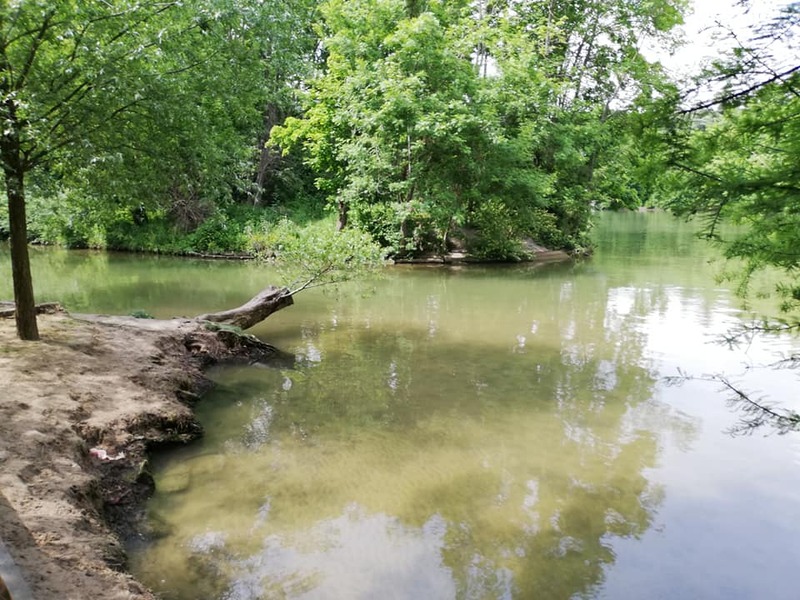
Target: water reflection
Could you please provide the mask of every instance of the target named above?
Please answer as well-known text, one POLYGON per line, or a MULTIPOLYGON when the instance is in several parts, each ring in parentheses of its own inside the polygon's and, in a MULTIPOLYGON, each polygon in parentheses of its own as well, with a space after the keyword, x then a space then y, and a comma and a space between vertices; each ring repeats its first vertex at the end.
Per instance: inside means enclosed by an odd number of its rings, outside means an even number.
MULTIPOLYGON (((109 253, 96 251, 72 250, 44 247, 31 247, 31 264, 37 302, 52 301, 61 302, 69 311, 120 314, 126 314, 133 310, 143 309, 157 317, 188 316, 239 305, 275 280, 275 273, 256 264, 231 264, 224 261, 212 261, 127 253, 109 253)), ((13 298, 11 277, 0 277, 0 300, 13 298)), ((7 244, 0 243, 0 272, 10 272, 10 257, 7 244)))
POLYGON ((692 440, 697 421, 672 412, 654 397, 658 374, 647 352, 646 319, 676 297, 690 300, 693 293, 666 287, 614 286, 590 264, 539 269, 484 269, 404 272, 381 283, 375 297, 345 296, 317 314, 292 313, 295 344, 287 348, 301 357, 296 369, 228 368, 216 373, 220 388, 199 408, 209 436, 200 444, 162 459, 152 513, 168 532, 137 557, 137 574, 172 598, 561 598, 590 597, 598 589, 615 558, 614 540, 639 537, 650 528, 665 494, 646 474, 657 464, 664 435, 692 440))
POLYGON ((635 536, 648 527, 662 494, 638 472, 653 461, 656 447, 653 438, 639 434, 631 422, 628 443, 584 453, 581 439, 558 438, 554 428, 549 439, 530 442, 546 432, 529 421, 520 432, 513 416, 507 417, 489 434, 475 423, 454 433, 443 431, 443 423, 427 426, 427 444, 420 444, 420 434, 399 446, 396 440, 375 440, 375 433, 333 444, 299 435, 297 427, 278 447, 254 457, 228 447, 224 456, 215 454, 189 460, 167 471, 161 480, 162 500, 153 507, 171 525, 174 537, 152 549, 146 568, 162 570, 170 588, 186 583, 182 597, 191 598, 214 592, 196 585, 198 559, 216 587, 224 579, 228 580, 223 598, 269 598, 281 588, 287 597, 353 598, 384 597, 474 598, 528 597, 546 590, 551 598, 568 598, 600 581, 604 565, 614 559, 606 536, 635 536), (554 452, 541 453, 550 441, 559 445, 554 452), (227 472, 225 483, 209 481, 227 472))
MULTIPOLYGON (((796 598, 791 566, 800 560, 797 450, 773 439, 730 440, 721 434, 734 420, 713 388, 693 382, 682 388, 664 388, 659 381, 679 367, 697 372, 742 372, 742 357, 705 343, 737 319, 728 291, 714 285, 714 272, 691 230, 659 215, 626 215, 600 225, 600 252, 589 262, 540 267, 441 269, 395 268, 370 296, 350 287, 337 297, 310 292, 254 332, 298 357, 268 368, 235 367, 215 372, 220 387, 198 407, 208 435, 202 442, 158 459, 158 493, 150 506, 151 538, 133 555, 135 572, 166 599, 299 598, 688 598, 796 598)), ((42 298, 62 299, 76 310, 124 312, 141 307, 159 316, 197 313, 237 304, 271 281, 271 274, 255 266, 110 255, 44 253, 36 256, 42 298)), ((749 386, 768 393, 792 374, 776 373, 749 386)))
POLYGON ((289 536, 268 535, 257 553, 245 559, 232 562, 233 582, 225 596, 233 600, 259 600, 265 597, 344 598, 367 598, 386 597, 415 599, 428 597, 439 598, 454 597, 455 590, 450 571, 442 562, 442 551, 445 545, 446 524, 441 517, 433 516, 419 528, 404 526, 398 519, 382 514, 369 515, 360 507, 351 504, 339 516, 316 524, 308 530, 289 536))

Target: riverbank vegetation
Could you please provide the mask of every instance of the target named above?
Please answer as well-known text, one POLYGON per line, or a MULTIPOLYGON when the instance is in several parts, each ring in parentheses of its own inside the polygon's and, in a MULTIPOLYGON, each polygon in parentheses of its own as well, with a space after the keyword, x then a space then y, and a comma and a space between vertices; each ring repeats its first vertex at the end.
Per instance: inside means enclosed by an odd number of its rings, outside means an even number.
MULTIPOLYGON (((747 327, 741 336, 800 330, 800 320, 791 317, 800 302, 797 156, 800 151, 800 68, 770 55, 777 46, 792 47, 800 6, 796 2, 711 67, 695 84, 711 90, 697 101, 641 50, 645 45, 669 49, 687 6, 685 0, 549 0, 545 2, 470 0, 113 0, 109 2, 13 0, 0 6, 0 159, 6 202, 0 205, 0 238, 10 238, 17 336, 27 341, 39 338, 28 243, 169 253, 255 256, 287 266, 273 308, 286 306, 297 291, 351 277, 381 263, 384 257, 415 258, 457 251, 484 260, 522 260, 535 245, 577 253, 587 250, 593 211, 658 206, 706 220, 705 234, 745 267, 737 272, 744 295, 756 270, 776 267, 786 275, 775 291, 783 298, 784 317, 747 327)), ((24 549, 43 543, 57 553, 73 542, 63 530, 90 531, 56 573, 64 577, 104 568, 91 598, 114 586, 148 599, 151 594, 100 564, 122 565, 120 550, 106 528, 109 506, 127 511, 132 483, 150 485, 143 469, 147 443, 187 439, 199 433, 183 402, 194 401, 201 391, 199 369, 212 345, 176 328, 157 340, 150 319, 126 319, 126 336, 98 322, 83 326, 62 315, 45 319, 45 341, 37 350, 1 331, 10 357, 2 365, 15 402, 2 422, 5 440, 22 440, 3 460, 38 527, 24 549), (60 534, 52 538, 52 519, 41 520, 34 492, 70 506, 60 534), (127 453, 130 471, 98 491, 96 478, 117 467, 89 450, 127 453), (46 416, 45 426, 32 431, 25 412, 46 416), (171 428, 177 437, 149 437, 171 428), (98 387, 112 390, 112 397, 92 393, 98 387), (52 454, 58 461, 35 464, 52 454)), ((745 409, 747 431, 764 423, 793 432, 800 421, 794 411, 776 411, 726 379, 716 378, 745 409)), ((191 335, 247 341, 228 321, 209 327, 219 312, 194 318, 191 335)), ((23 566, 51 574, 52 568, 31 553, 23 566)), ((53 597, 88 583, 52 583, 53 597)), ((780 366, 798 366, 800 359, 790 355, 780 366)))
MULTIPOLYGON (((11 237, 20 336, 36 338, 26 243, 173 253, 271 255, 285 244, 286 220, 316 232, 349 229, 369 234, 391 257, 408 258, 458 251, 486 260, 520 260, 533 244, 574 252, 586 251, 593 210, 661 205, 683 214, 711 214, 708 236, 726 243, 729 255, 747 259, 747 272, 772 264, 792 272, 797 265, 795 216, 798 94, 798 66, 778 63, 769 52, 790 41, 799 6, 793 3, 749 40, 741 40, 695 83, 717 83, 706 99, 692 100, 642 48, 671 49, 687 6, 683 0, 646 2, 581 0, 528 3, 418 0, 192 0, 188 2, 49 3, 24 0, 0 8, 0 153, 8 202, 0 211, 0 237, 11 237), (747 235, 723 241, 715 224, 721 219, 747 224, 747 235)), ((788 306, 800 298, 798 284, 781 287, 788 306)))
POLYGON ((629 2, 534 5, 519 13, 508 3, 292 0, 279 3, 198 1, 187 3, 141 3, 85 10, 79 2, 55 7, 24 2, 7 9, 5 38, 6 94, 16 109, 4 115, 15 134, 6 154, 20 154, 18 178, 26 175, 32 239, 44 243, 168 252, 246 252, 250 231, 282 214, 301 220, 334 211, 339 228, 349 224, 368 231, 394 254, 403 256, 445 250, 460 233, 484 258, 518 258, 524 254, 519 239, 527 236, 548 247, 570 249, 586 246, 590 207, 636 203, 635 182, 621 183, 617 174, 626 104, 650 102, 663 76, 636 49, 643 39, 664 40, 681 18, 680 2, 660 2, 646 10, 629 2))

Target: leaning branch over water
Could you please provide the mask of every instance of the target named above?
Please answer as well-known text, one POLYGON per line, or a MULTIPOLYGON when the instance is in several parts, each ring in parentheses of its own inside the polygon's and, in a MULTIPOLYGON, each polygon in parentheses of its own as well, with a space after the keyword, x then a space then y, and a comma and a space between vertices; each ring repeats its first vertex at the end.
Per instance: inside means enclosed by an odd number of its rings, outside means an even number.
MULTIPOLYGON (((210 323, 245 330, 258 324, 276 312, 294 304, 293 296, 295 292, 291 292, 287 287, 280 288, 270 285, 241 306, 223 311, 204 314, 188 319, 170 319, 166 320, 144 319, 130 316, 82 315, 72 315, 76 318, 87 321, 100 322, 110 325, 118 325, 137 326, 142 329, 157 330, 166 330, 206 323, 210 323)), ((55 301, 36 305, 37 314, 51 314, 63 311, 61 305, 55 301)), ((0 318, 13 318, 15 314, 14 302, 0 302, 0 318)))

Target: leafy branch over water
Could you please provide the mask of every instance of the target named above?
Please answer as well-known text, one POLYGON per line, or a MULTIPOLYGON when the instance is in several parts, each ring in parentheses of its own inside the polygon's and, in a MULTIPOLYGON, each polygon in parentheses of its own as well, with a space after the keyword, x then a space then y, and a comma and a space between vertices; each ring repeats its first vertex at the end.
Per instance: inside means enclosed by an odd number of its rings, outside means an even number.
POLYGON ((273 264, 278 270, 282 281, 291 296, 314 287, 331 286, 375 274, 386 264, 386 251, 376 244, 368 233, 354 229, 336 231, 324 223, 302 228, 286 218, 275 224, 268 224, 262 231, 250 231, 251 243, 249 250, 258 257, 273 264))
MULTIPOLYGON (((730 347, 735 347, 745 343, 750 344, 756 335, 771 335, 796 334, 800 333, 800 319, 790 319, 786 318, 770 319, 765 318, 753 320, 749 323, 742 323, 730 329, 722 336, 720 341, 730 347)), ((769 366, 775 367, 784 366, 800 366, 800 357, 792 355, 769 366)))
MULTIPOLYGON (((664 378, 665 384, 677 386, 689 381, 706 381, 720 384, 720 391, 727 395, 727 405, 739 413, 740 418, 738 424, 727 430, 732 435, 745 435, 765 426, 769 426, 780 435, 800 430, 800 413, 782 407, 777 403, 767 400, 765 396, 743 389, 739 383, 722 374, 694 376, 680 369, 678 375, 664 378)), ((718 342, 732 348, 751 344, 757 336, 795 334, 800 333, 800 320, 787 318, 772 319, 755 319, 748 323, 741 323, 730 329, 718 339, 718 342)), ((792 369, 800 367, 800 355, 792 353, 774 362, 749 368, 792 369)))

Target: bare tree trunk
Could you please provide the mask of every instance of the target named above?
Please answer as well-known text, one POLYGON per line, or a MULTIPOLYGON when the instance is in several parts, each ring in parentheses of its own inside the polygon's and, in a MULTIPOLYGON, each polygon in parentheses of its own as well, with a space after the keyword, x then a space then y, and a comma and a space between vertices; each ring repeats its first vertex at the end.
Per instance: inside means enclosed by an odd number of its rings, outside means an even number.
POLYGON ((201 321, 208 321, 238 327, 242 329, 247 329, 261 322, 275 312, 293 304, 293 298, 288 288, 278 288, 274 286, 269 286, 240 307, 220 312, 200 315, 194 319, 201 321))
POLYGON ((271 149, 266 146, 266 141, 262 139, 260 142, 260 152, 259 161, 254 180, 255 188, 251 195, 253 207, 259 205, 262 201, 267 175, 271 168, 273 163, 273 153, 271 149))
POLYGON ((13 285, 15 305, 15 318, 18 337, 23 340, 38 340, 39 336, 27 241, 27 229, 24 187, 24 178, 19 162, 14 166, 9 165, 7 159, 4 171, 8 204, 12 270, 13 285))

